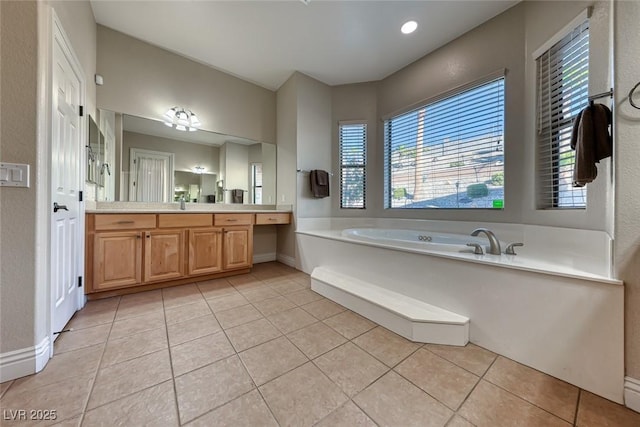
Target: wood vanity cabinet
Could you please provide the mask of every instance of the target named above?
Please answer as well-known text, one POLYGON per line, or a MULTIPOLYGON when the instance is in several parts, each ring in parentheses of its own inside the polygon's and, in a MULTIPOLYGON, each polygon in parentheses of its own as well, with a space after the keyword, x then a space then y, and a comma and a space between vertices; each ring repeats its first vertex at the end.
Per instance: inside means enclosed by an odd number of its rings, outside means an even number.
POLYGON ((188 275, 208 274, 220 272, 223 268, 222 261, 223 256, 222 247, 223 237, 221 228, 209 228, 199 229, 195 228, 188 231, 189 235, 188 275))
POLYGON ((87 214, 86 229, 86 294, 102 293, 112 295, 129 288, 151 289, 176 284, 187 283, 227 275, 248 272, 253 263, 253 214, 87 214))
POLYGON ((252 246, 252 230, 248 227, 226 227, 224 230, 224 247, 223 264, 225 270, 244 268, 251 266, 253 253, 252 246))
POLYGON ((124 231, 120 232, 96 232, 93 242, 87 241, 87 247, 93 249, 93 260, 89 259, 86 267, 93 267, 86 272, 92 275, 92 281, 88 283, 93 291, 99 291, 136 285, 142 282, 142 238, 140 231, 124 231))
POLYGON ((144 232, 145 236, 144 255, 144 274, 143 278, 144 282, 150 282, 181 278, 184 274, 184 230, 180 229, 176 229, 166 230, 162 229, 160 230, 152 230, 144 232))

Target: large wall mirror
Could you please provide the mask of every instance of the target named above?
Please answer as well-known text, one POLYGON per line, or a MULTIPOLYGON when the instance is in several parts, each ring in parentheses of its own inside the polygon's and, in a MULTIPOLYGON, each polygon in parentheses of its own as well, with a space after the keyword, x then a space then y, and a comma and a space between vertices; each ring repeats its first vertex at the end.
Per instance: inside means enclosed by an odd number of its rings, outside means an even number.
POLYGON ((200 130, 194 132, 180 131, 167 126, 161 121, 100 110, 101 116, 113 117, 115 150, 112 199, 106 196, 105 200, 151 202, 175 202, 183 199, 189 203, 217 203, 276 204, 276 145, 200 130))

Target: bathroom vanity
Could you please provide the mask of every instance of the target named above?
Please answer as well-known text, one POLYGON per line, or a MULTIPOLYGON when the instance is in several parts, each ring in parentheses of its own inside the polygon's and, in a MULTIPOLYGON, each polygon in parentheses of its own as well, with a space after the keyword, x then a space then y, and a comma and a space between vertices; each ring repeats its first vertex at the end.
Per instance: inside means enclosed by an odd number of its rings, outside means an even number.
POLYGON ((85 226, 86 230, 85 288, 88 299, 94 299, 182 284, 190 283, 249 272, 253 264, 253 227, 268 224, 290 224, 290 212, 253 212, 244 210, 240 212, 216 212, 196 213, 187 211, 159 212, 123 212, 113 213, 91 212, 86 214, 85 226))

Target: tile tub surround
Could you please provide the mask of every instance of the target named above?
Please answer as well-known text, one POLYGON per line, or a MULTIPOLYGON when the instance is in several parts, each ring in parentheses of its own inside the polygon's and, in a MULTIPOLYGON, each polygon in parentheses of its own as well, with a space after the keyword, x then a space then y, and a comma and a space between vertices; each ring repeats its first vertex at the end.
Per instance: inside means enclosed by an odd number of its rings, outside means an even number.
MULTIPOLYGON (((42 372, 0 385, 0 406, 4 409, 56 409, 61 425, 249 426, 378 426, 513 426, 515 421, 521 426, 610 426, 635 427, 640 425, 640 414, 477 346, 455 347, 411 343, 346 309, 338 307, 309 290, 309 276, 278 263, 256 265, 252 274, 225 279, 201 283, 184 291, 167 289, 91 302, 71 320, 74 330, 56 342, 54 357, 42 372), (236 305, 228 301, 216 303, 216 299, 258 291, 267 298, 236 305), (272 304, 259 304, 271 298, 277 300, 272 304), (282 298, 291 302, 294 308, 282 303, 282 298)), ((2 425, 29 425, 3 419, 2 425)))

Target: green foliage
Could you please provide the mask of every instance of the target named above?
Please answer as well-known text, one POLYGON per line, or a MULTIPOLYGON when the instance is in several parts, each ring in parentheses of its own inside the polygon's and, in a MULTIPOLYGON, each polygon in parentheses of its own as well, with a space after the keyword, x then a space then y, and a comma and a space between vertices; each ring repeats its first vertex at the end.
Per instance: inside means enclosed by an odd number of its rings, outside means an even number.
POLYGON ((451 162, 449 165, 449 167, 453 168, 454 167, 458 167, 466 165, 464 161, 454 161, 456 162, 451 162))
POLYGON ((499 186, 504 185, 504 174, 502 171, 491 176, 491 184, 495 186, 499 186))
POLYGON ((574 151, 565 151, 560 154, 559 159, 559 164, 560 166, 564 166, 573 165, 574 163, 574 151))
POLYGON ((467 196, 470 198, 479 198, 488 196, 489 192, 487 185, 482 183, 477 183, 479 184, 472 184, 467 187, 467 196))
POLYGON ((397 200, 399 200, 405 198, 407 193, 405 188, 397 188, 393 189, 393 198, 397 200))

